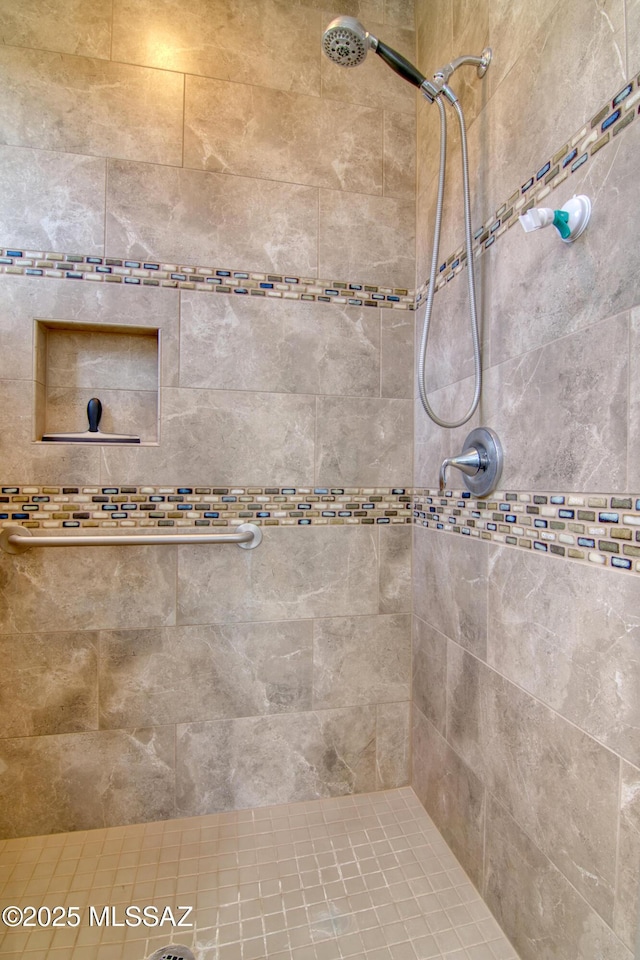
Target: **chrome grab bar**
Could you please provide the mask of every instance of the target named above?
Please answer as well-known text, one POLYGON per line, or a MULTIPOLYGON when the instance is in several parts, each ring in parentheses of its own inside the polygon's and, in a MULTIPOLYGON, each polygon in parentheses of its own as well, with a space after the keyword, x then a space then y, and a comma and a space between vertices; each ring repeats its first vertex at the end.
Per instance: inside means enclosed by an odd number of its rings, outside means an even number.
POLYGON ((69 536, 33 536, 30 530, 18 524, 7 524, 0 532, 0 548, 9 554, 20 554, 33 547, 89 546, 155 545, 178 544, 194 544, 235 543, 243 549, 253 549, 261 543, 263 535, 260 527, 251 523, 240 524, 233 533, 139 535, 69 536))

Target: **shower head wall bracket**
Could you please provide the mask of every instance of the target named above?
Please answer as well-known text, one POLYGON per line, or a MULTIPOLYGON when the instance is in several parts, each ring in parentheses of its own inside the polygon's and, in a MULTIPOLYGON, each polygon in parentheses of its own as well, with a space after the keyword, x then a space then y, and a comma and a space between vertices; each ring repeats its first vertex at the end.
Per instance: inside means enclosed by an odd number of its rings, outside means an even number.
POLYGON ((447 458, 441 464, 439 475, 439 493, 444 495, 446 483, 446 474, 448 467, 453 466, 464 474, 464 481, 468 490, 478 497, 486 496, 496 487, 500 479, 503 463, 502 447, 496 433, 489 428, 479 427, 470 432, 465 440, 463 452, 458 456, 447 458))

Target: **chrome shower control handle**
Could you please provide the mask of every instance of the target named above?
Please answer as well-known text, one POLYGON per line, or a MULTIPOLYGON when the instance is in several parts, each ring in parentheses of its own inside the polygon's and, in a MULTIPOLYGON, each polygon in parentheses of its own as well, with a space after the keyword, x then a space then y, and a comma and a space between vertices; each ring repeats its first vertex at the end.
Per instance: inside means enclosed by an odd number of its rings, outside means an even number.
POLYGON ((465 486, 477 496, 485 496, 493 490, 499 481, 503 463, 502 447, 496 434, 489 428, 477 428, 470 433, 465 440, 464 449, 460 455, 443 459, 440 467, 439 476, 439 492, 442 496, 445 491, 447 470, 451 465, 465 474, 465 486))
POLYGON ((447 458, 441 464, 439 475, 439 492, 443 495, 446 484, 446 472, 448 467, 452 466, 469 476, 475 476, 481 470, 486 468, 486 455, 483 457, 480 452, 476 447, 472 447, 458 456, 447 458))

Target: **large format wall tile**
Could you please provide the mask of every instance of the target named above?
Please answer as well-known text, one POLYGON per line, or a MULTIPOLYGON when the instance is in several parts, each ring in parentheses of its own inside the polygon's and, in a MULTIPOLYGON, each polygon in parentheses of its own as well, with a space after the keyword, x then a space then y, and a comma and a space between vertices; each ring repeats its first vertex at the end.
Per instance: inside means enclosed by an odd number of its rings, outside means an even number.
MULTIPOLYGON (((377 195, 382 194, 382 118, 376 110, 253 86, 196 77, 186 77, 184 166, 236 175, 269 179, 377 195)), ((397 191, 400 173, 390 161, 389 172, 397 191)))
POLYGON ((44 624, 49 631, 91 630, 103 628, 152 627, 175 622, 176 546, 143 546, 73 547, 33 549, 21 555, 1 554, 0 559, 0 590, 5 599, 0 608, 0 633, 40 632, 44 624))
POLYGON ((640 765, 640 664, 637 659, 640 640, 640 585, 635 578, 621 578, 616 571, 604 571, 498 547, 490 551, 489 572, 489 628, 488 661, 503 674, 633 763, 640 765))
MULTIPOLYGON (((83 484, 98 483, 100 475, 100 447, 81 444, 35 443, 36 429, 34 410, 34 388, 32 382, 27 380, 0 380, 0 462, 2 466, 2 482, 19 485, 32 484, 83 484)), ((43 623, 34 625, 33 630, 47 624, 46 618, 43 623)), ((43 405, 44 389, 40 387, 43 405)))
POLYGON ((178 726, 177 738, 177 808, 179 816, 194 816, 217 811, 245 808, 374 790, 376 785, 375 762, 375 706, 310 713, 212 722, 178 726))
POLYGON ((415 248, 414 202, 388 197, 372 197, 360 194, 346 194, 336 191, 320 190, 319 276, 337 281, 356 281, 413 289, 415 281, 415 248))
POLYGON ((0 176, 4 185, 0 197, 0 233, 4 243, 21 249, 51 251, 79 251, 86 255, 102 255, 104 251, 104 222, 105 160, 10 146, 0 146, 0 176))
POLYGON ((410 399, 414 396, 413 384, 414 342, 415 321, 413 312, 387 309, 380 309, 381 329, 381 396, 386 397, 410 399))
POLYGON ((179 593, 179 623, 209 623, 219 621, 243 621, 297 619, 312 617, 368 615, 378 613, 377 532, 363 526, 351 527, 308 527, 304 531, 294 528, 267 529, 260 547, 252 552, 231 547, 219 549, 188 546, 180 547, 178 579, 179 593))
POLYGON ((379 566, 380 570, 379 587, 379 612, 388 614, 397 613, 407 613, 411 611, 412 597, 412 577, 411 558, 412 526, 408 525, 381 525, 379 529, 379 566))
POLYGON ((631 311, 630 326, 629 363, 629 428, 627 466, 628 471, 627 482, 627 489, 640 489, 640 325, 640 306, 631 311))
POLYGON ((287 0, 253 0, 249 3, 239 3, 234 0, 192 0, 187 16, 181 3, 172 0, 114 0, 113 41, 113 59, 173 70, 319 96, 320 78, 320 14, 294 5, 287 0))
POLYGON ((174 816, 175 769, 174 765, 175 735, 173 726, 148 729, 98 732, 0 741, 0 763, 3 773, 0 783, 0 834, 5 837, 45 834, 159 820, 174 816))
POLYGON ((4 666, 0 678, 0 701, 2 705, 2 718, 0 722, 0 738, 25 737, 78 732, 97 729, 97 636, 93 633, 68 633, 64 632, 4 636, 0 640, 0 658, 4 666))
POLYGON ((353 486, 363 484, 368 486, 409 485, 412 459, 411 455, 412 405, 408 400, 382 399, 384 400, 320 397, 318 401, 318 419, 316 445, 316 480, 319 484, 353 486))
POLYGON ((486 874, 484 895, 489 907, 524 960, 632 960, 631 954, 552 863, 540 851, 497 802, 491 798, 487 813, 486 846, 486 874))
POLYGON ((313 637, 313 704, 316 709, 343 707, 365 704, 399 701, 407 701, 409 697, 411 648, 410 615, 354 617, 319 619, 314 622, 313 637))
POLYGON ((377 705, 376 732, 376 789, 381 790, 390 789, 408 784, 411 778, 410 763, 410 747, 411 741, 410 720, 411 706, 410 702, 382 703, 377 705))
POLYGON ((308 483, 313 473, 315 398, 310 396, 198 389, 166 389, 161 394, 161 429, 159 445, 140 448, 117 446, 103 448, 102 459, 103 481, 116 484, 125 475, 129 483, 145 483, 152 477, 155 483, 179 485, 187 480, 194 485, 224 486, 238 482, 238 477, 248 484, 263 484, 265 476, 276 486, 298 486, 308 483))
POLYGON ((447 639, 433 627, 414 615, 412 635, 412 703, 436 729, 440 734, 445 735, 446 713, 447 639))
POLYGON ((311 187, 122 161, 110 161, 107 200, 107 252, 109 256, 156 260, 178 264, 195 264, 291 274, 299 276, 315 276, 317 271, 317 190, 311 187))
POLYGON ((181 312, 180 386, 218 389, 368 396, 378 396, 380 392, 380 329, 378 311, 348 306, 327 309, 325 304, 240 298, 203 296, 200 292, 182 292, 181 312))
POLYGON ((0 120, 0 141, 9 144, 81 154, 182 165, 183 78, 180 74, 97 60, 0 46, 0 81, 12 90, 12 96, 0 120), (60 122, 60 104, 73 103, 73 108, 64 112, 64 122, 60 122))
POLYGON ((11 0, 0 0, 0 21, 2 25, 2 43, 24 47, 31 47, 59 51, 65 53, 109 59, 111 36, 111 4, 88 5, 84 0, 67 0, 64 7, 64 16, 56 0, 23 0, 18 6, 11 0))
POLYGON ((483 858, 485 790, 481 780, 472 772, 417 708, 413 707, 413 759, 412 782, 417 795, 447 842, 476 886, 480 887, 482 879, 483 858))
POLYGON ((310 621, 296 622, 225 624, 108 632, 100 633, 100 728, 154 725, 307 710, 311 708, 312 625, 310 621))
POLYGON ((384 148, 383 189, 384 195, 415 201, 416 173, 415 113, 406 113, 384 112, 384 148))
POLYGON ((414 533, 414 611, 417 616, 447 637, 461 644, 483 659, 486 654, 487 569, 488 555, 486 544, 417 528, 414 533))
POLYGON ((498 433, 505 453, 501 487, 517 489, 564 490, 624 490, 626 485, 627 416, 628 408, 628 316, 624 314, 489 369, 485 377, 484 402, 485 419, 498 433), (535 424, 535 431, 523 429, 525 423, 535 424))
POLYGON ((608 923, 612 922, 615 881, 619 759, 568 722, 451 642, 448 653, 447 732, 450 743, 538 846, 548 856, 608 923))
POLYGON ((640 770, 636 767, 622 763, 621 792, 620 830, 617 883, 617 896, 614 917, 614 929, 631 951, 636 947, 640 920, 639 908, 640 902, 640 878, 638 874, 638 865, 640 861, 640 770))

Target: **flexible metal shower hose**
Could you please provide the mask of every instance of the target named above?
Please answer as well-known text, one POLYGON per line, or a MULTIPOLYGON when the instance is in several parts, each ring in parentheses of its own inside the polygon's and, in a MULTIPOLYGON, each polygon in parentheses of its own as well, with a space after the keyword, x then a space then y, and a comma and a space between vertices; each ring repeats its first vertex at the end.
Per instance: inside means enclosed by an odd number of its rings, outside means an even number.
POLYGON ((418 379, 421 402, 426 413, 435 424, 447 428, 455 428, 464 424, 472 417, 477 408, 480 398, 482 382, 481 357, 477 315, 474 264, 472 245, 469 179, 466 131, 463 113, 457 100, 453 102, 459 121, 461 137, 466 247, 471 329, 474 355, 475 390, 472 403, 467 413, 461 418, 452 422, 445 421, 434 412, 428 400, 425 383, 425 371, 428 341, 435 291, 436 272, 438 265, 446 164, 446 117, 445 108, 440 96, 435 96, 440 114, 440 162, 432 257, 427 298, 418 367, 418 379))

